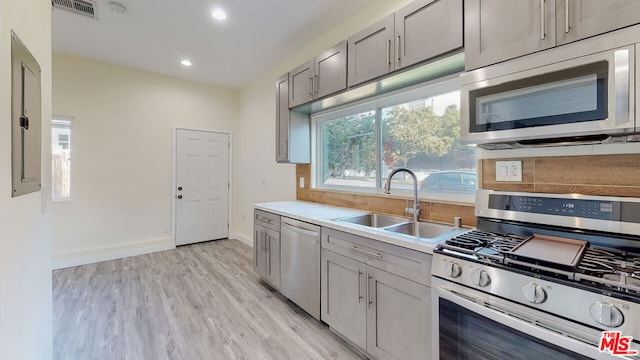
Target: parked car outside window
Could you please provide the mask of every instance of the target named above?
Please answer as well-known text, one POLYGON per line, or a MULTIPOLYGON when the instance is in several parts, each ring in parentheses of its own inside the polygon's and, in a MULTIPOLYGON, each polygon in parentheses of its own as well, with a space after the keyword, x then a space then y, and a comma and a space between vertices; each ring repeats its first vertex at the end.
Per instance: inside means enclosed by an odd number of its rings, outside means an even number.
POLYGON ((442 192, 469 193, 474 193, 477 188, 477 177, 476 173, 468 171, 456 171, 453 170, 449 171, 442 171, 430 174, 421 183, 420 189, 425 191, 442 192))

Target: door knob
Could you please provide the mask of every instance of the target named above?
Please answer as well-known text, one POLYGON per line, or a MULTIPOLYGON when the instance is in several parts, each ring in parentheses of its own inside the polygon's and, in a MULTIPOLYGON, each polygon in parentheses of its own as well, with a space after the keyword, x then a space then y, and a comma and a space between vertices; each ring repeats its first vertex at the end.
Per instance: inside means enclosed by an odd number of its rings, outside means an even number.
POLYGON ((182 199, 183 197, 183 195, 179 194, 181 195, 177 195, 177 199, 182 199))

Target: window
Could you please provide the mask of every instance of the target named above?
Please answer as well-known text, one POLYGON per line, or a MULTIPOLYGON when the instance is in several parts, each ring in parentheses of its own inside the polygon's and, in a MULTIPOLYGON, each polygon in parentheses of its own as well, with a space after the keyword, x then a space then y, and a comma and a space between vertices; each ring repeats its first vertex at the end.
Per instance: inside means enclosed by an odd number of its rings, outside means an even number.
MULTIPOLYGON (((476 148, 460 144, 460 96, 458 77, 433 83, 423 87, 377 98, 368 102, 313 116, 315 127, 315 186, 322 188, 373 190, 382 188, 390 171, 398 167, 407 167, 417 175, 421 197, 442 197, 462 201, 472 201, 477 187, 476 162, 476 148)), ((402 172, 393 177, 392 189, 413 190, 412 178, 402 172)))
POLYGON ((66 118, 54 117, 52 121, 52 200, 68 200, 71 196, 71 119, 66 118))

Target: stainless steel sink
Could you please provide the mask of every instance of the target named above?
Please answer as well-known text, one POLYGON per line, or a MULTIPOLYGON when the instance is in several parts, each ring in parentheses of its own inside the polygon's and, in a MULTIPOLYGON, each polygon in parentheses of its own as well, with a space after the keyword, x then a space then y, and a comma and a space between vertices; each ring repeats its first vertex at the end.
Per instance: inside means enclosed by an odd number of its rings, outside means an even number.
POLYGON ((370 227, 380 228, 407 222, 411 221, 410 219, 392 215, 372 213, 362 215, 345 218, 337 219, 340 221, 370 227))
POLYGON ((427 222, 420 222, 416 223, 410 222, 409 223, 405 223, 387 227, 385 230, 392 232, 413 236, 425 239, 435 238, 458 229, 454 227, 449 225, 439 224, 427 222))

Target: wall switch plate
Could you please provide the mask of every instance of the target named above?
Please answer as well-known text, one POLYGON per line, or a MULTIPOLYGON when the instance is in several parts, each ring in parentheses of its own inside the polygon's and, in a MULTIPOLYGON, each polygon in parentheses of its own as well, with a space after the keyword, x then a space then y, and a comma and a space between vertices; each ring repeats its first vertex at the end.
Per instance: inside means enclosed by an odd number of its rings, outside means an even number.
POLYGON ((522 182, 522 161, 496 161, 496 181, 515 182, 522 182))
POLYGON ((299 186, 300 188, 304 188, 305 180, 305 178, 304 177, 300 177, 299 180, 299 186))

